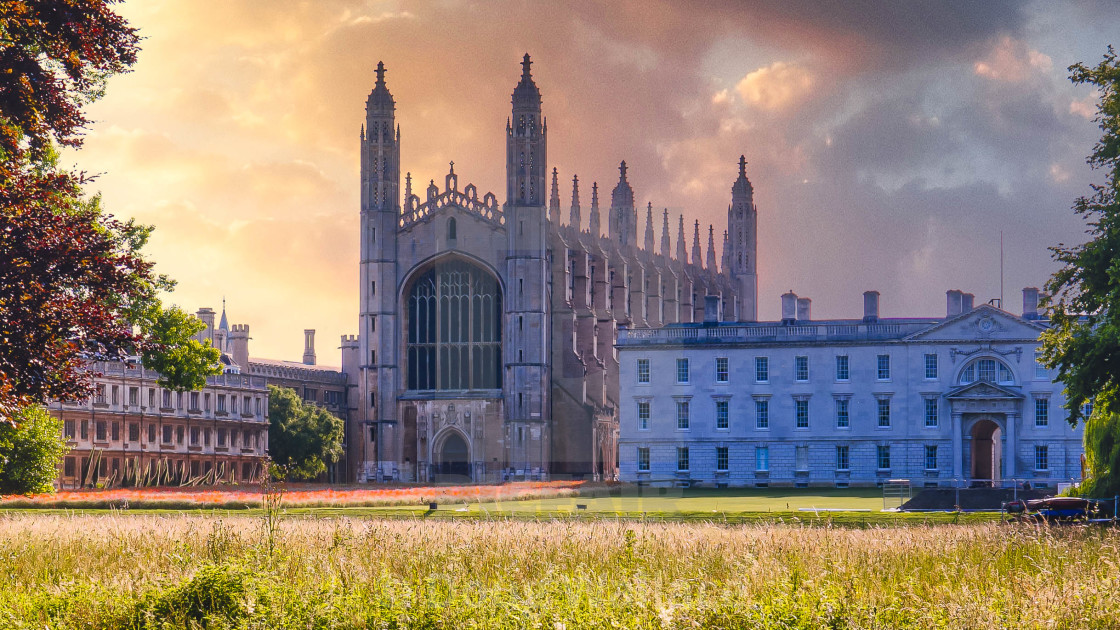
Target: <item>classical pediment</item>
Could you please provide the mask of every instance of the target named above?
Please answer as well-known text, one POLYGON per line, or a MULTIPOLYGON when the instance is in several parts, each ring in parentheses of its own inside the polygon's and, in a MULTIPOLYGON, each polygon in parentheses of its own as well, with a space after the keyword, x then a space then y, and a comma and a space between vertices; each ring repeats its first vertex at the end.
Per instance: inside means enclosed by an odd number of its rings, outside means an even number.
POLYGON ((965 399, 1020 399, 1024 398, 1023 394, 1011 388, 985 381, 980 381, 959 387, 949 391, 946 395, 947 398, 956 400, 965 399))
POLYGON ((926 329, 910 335, 906 340, 919 341, 946 341, 975 342, 1036 340, 1045 329, 1042 325, 1022 318, 990 305, 984 304, 964 313, 942 321, 926 329))

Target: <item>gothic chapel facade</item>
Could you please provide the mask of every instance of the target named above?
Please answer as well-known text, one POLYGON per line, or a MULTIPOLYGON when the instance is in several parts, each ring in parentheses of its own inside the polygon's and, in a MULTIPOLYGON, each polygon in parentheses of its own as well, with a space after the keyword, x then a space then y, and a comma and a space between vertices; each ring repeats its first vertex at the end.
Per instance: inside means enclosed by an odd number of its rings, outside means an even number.
POLYGON ((619 327, 642 328, 703 320, 705 296, 719 296, 725 319, 756 320, 756 208, 742 158, 728 213, 721 264, 717 264, 714 227, 708 227, 706 255, 701 249, 700 222, 695 222, 689 256, 683 215, 677 220, 674 249, 667 210, 661 213, 660 243, 656 247, 653 204, 647 204, 643 242, 638 241, 638 210, 624 161, 608 207, 601 209, 597 182, 592 184, 589 209, 581 203, 578 177, 574 176, 566 221, 562 216, 557 169, 548 170, 546 125, 540 92, 531 76, 529 56, 525 54, 506 129, 507 185, 504 204, 492 193, 480 194, 474 185, 459 186, 453 162, 442 189, 434 182, 415 193, 409 173, 401 191, 400 132, 382 64, 378 63, 376 83, 367 100, 361 148, 360 334, 342 338, 343 368, 349 380, 351 411, 347 436, 349 472, 355 480, 462 481, 575 477, 615 478, 618 466, 619 368, 615 344, 619 327), (601 214, 608 222, 606 235, 601 235, 601 214))

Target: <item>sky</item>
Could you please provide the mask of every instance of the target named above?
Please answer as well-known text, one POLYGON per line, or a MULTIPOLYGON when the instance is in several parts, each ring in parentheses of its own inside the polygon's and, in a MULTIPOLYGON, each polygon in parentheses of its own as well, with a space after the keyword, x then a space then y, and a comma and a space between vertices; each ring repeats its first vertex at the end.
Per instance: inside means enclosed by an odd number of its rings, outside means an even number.
POLYGON ((758 209, 759 318, 778 319, 781 294, 789 290, 813 300, 813 318, 861 317, 863 290, 879 290, 882 317, 943 316, 946 289, 973 292, 978 303, 1000 297, 1000 234, 1004 244, 1004 299, 1009 311, 1020 312, 1022 287, 1041 286, 1056 269, 1047 247, 1083 241, 1086 227, 1070 206, 1104 176, 1084 163, 1099 135, 1095 91, 1068 81, 1070 63, 1098 63, 1120 30, 1120 4, 1081 2, 793 2, 766 0, 690 3, 654 0, 599 2, 519 2, 304 0, 136 0, 116 6, 145 39, 133 72, 110 79, 105 97, 86 108, 92 120, 82 149, 64 158, 91 175, 108 212, 156 226, 147 253, 179 285, 167 301, 194 310, 225 305, 231 323, 250 324, 252 356, 299 361, 305 328, 316 328, 319 363, 339 364, 339 336, 358 332, 359 133, 377 62, 384 61, 400 124, 402 168, 420 182, 441 181, 453 159, 460 182, 504 197, 504 129, 523 54, 529 52, 549 129, 548 166, 559 168, 565 221, 573 175, 579 175, 585 217, 593 181, 609 192, 625 159, 640 209, 652 201, 659 236, 661 208, 722 230, 740 155, 745 155, 758 209))

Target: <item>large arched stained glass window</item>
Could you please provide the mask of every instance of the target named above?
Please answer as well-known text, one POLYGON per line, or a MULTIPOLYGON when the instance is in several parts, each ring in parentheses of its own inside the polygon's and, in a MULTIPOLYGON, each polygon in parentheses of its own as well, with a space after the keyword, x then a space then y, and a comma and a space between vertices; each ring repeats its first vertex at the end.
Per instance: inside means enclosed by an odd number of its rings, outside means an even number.
POLYGON ((496 279, 482 268, 461 260, 453 260, 435 264, 415 278, 407 294, 407 364, 408 388, 412 390, 446 390, 497 389, 501 387, 501 343, 502 309, 500 288, 496 279))

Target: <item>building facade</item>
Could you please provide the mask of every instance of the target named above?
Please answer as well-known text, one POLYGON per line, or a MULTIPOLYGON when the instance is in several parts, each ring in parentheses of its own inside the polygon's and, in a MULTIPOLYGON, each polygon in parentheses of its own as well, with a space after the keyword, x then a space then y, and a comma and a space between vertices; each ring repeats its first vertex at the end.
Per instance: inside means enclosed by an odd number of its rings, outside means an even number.
POLYGON ((755 486, 778 485, 871 485, 902 477, 917 485, 964 485, 1018 482, 1049 485, 1081 479, 1082 431, 1070 427, 1063 412, 1062 387, 1038 361, 1039 336, 1048 323, 1037 316, 1038 289, 1024 289, 1024 312, 1019 316, 989 305, 974 306, 972 295, 949 290, 945 318, 879 319, 877 291, 865 293, 865 317, 851 320, 812 320, 809 300, 784 294, 781 322, 717 323, 713 304, 710 321, 620 332, 618 345, 621 368, 621 479, 632 482, 755 486))
POLYGON ((223 374, 208 377, 206 386, 198 391, 177 392, 159 387, 157 373, 132 363, 101 361, 88 366, 94 374, 94 394, 88 401, 54 402, 48 407, 52 414, 62 419, 69 451, 63 461, 58 483, 61 488, 125 485, 176 484, 193 480, 201 483, 252 482, 260 477, 268 445, 268 392, 263 378, 243 374, 228 366, 223 374))
POLYGON ((343 371, 350 381, 349 456, 357 480, 427 481, 449 479, 482 481, 563 476, 613 478, 617 472, 619 367, 613 348, 618 327, 637 328, 696 321, 705 295, 718 295, 732 319, 755 319, 755 243, 756 209, 742 159, 723 237, 722 272, 716 256, 716 230, 709 225, 706 256, 702 250, 700 225, 694 223, 691 257, 687 254, 684 217, 678 217, 674 250, 667 211, 660 213, 660 247, 656 241, 653 203, 646 204, 644 238, 638 234, 638 204, 623 161, 607 207, 600 208, 598 184, 593 182, 586 214, 575 175, 566 220, 562 215, 558 171, 547 167, 548 128, 526 54, 505 129, 507 186, 504 200, 459 182, 452 163, 443 183, 414 188, 410 173, 401 178, 400 149, 402 137, 382 63, 366 105, 366 119, 361 132, 360 326, 357 337, 343 337, 343 371))

